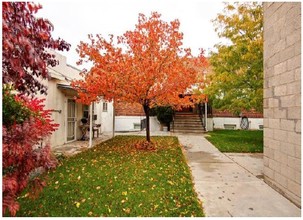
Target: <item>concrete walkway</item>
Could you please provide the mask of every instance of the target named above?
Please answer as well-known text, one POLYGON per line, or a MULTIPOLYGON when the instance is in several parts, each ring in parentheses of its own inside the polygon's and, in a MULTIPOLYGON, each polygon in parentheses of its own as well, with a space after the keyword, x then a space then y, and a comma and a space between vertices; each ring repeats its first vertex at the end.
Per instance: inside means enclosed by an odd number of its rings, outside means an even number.
POLYGON ((239 162, 239 157, 230 155, 225 155, 218 150, 202 136, 192 135, 178 135, 180 143, 184 146, 187 160, 192 172, 195 188, 202 203, 206 216, 213 217, 226 217, 230 216, 241 217, 297 217, 301 216, 301 210, 296 206, 269 186, 261 179, 257 177, 260 173, 260 165, 253 166, 252 170, 245 168, 247 161, 244 154, 239 162))
MULTIPOLYGON (((88 140, 84 141, 78 140, 79 141, 75 141, 58 146, 52 148, 52 152, 57 155, 60 154, 62 154, 66 156, 72 156, 81 152, 88 149, 89 147, 89 142, 88 140)), ((105 141, 111 138, 112 138, 112 134, 108 133, 104 134, 101 134, 98 138, 94 138, 92 141, 92 147, 105 141)))

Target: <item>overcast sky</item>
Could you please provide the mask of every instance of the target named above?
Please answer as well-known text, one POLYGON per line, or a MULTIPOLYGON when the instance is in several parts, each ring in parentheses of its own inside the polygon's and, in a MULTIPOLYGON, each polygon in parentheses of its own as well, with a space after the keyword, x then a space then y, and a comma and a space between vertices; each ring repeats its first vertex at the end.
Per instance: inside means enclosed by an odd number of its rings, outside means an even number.
POLYGON ((217 13, 221 12, 224 6, 222 2, 218 1, 186 0, 99 0, 73 1, 67 0, 55 1, 43 0, 39 2, 43 7, 37 15, 48 19, 53 23, 55 28, 53 34, 54 37, 61 37, 72 45, 70 51, 62 54, 67 56, 67 62, 75 67, 78 60, 78 55, 75 50, 80 41, 87 41, 87 34, 101 34, 106 37, 110 34, 114 34, 114 36, 121 35, 128 30, 133 30, 137 22, 139 12, 149 16, 151 12, 156 11, 162 15, 162 19, 166 21, 171 21, 178 18, 180 22, 180 31, 184 33, 183 46, 191 48, 194 55, 199 54, 199 48, 204 48, 207 52, 211 50, 215 44, 221 41, 215 32, 211 20, 215 18, 217 13))

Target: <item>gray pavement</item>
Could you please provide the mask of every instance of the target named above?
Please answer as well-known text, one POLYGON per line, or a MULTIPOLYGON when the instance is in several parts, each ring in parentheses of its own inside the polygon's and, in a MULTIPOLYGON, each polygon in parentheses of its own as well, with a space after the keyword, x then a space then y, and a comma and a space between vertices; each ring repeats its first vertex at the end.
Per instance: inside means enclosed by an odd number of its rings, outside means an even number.
POLYGON ((263 179, 263 153, 224 153, 224 154, 236 163, 258 178, 263 179))
POLYGON ((186 135, 178 134, 179 141, 184 146, 186 158, 192 172, 195 188, 199 198, 202 202, 205 214, 210 217, 226 217, 230 216, 239 217, 297 217, 301 216, 301 210, 287 199, 269 186, 260 178, 262 174, 262 155, 228 154, 223 154, 202 136, 192 135, 186 135))
MULTIPOLYGON (((89 147, 89 141, 87 140, 85 141, 75 141, 62 145, 56 146, 52 148, 52 151, 55 155, 62 154, 66 156, 72 156, 81 152, 88 149, 89 147)), ((92 147, 105 141, 113 137, 111 133, 105 133, 104 134, 100 134, 100 135, 98 138, 94 138, 92 141, 92 147)))

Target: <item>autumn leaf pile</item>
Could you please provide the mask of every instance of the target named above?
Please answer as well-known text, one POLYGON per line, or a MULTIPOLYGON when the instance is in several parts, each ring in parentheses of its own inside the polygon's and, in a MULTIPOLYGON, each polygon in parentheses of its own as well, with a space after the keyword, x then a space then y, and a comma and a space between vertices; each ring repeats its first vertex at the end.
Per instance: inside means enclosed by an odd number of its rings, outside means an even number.
POLYGON ((136 148, 135 144, 145 139, 143 137, 127 136, 118 136, 108 141, 103 143, 98 146, 67 159, 55 171, 48 174, 48 185, 43 191, 38 199, 34 200, 29 199, 26 192, 20 198, 21 210, 16 214, 20 216, 90 216, 94 217, 105 216, 203 216, 201 205, 194 191, 189 169, 186 163, 179 144, 177 138, 173 137, 152 137, 155 149, 152 151, 146 151, 136 148))

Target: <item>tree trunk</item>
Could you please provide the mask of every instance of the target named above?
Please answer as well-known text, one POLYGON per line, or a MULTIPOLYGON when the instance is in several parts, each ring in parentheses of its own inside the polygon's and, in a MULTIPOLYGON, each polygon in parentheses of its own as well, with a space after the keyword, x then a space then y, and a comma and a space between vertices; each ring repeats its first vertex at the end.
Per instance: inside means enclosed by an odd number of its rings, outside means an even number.
POLYGON ((143 105, 144 110, 146 117, 146 139, 149 143, 150 141, 150 122, 149 118, 150 114, 150 107, 147 105, 143 105))

